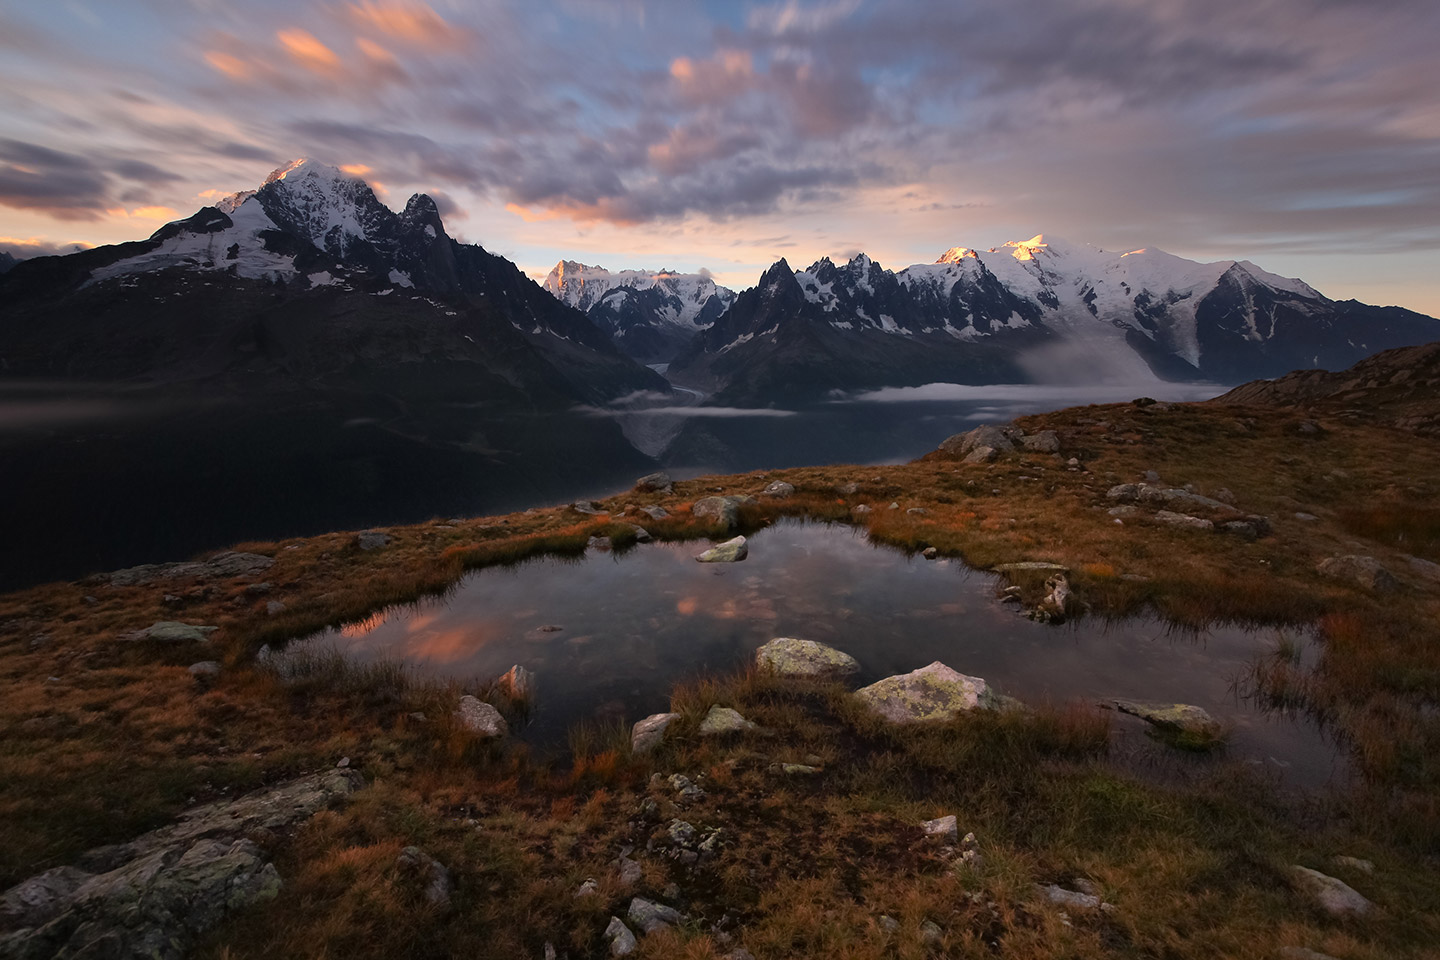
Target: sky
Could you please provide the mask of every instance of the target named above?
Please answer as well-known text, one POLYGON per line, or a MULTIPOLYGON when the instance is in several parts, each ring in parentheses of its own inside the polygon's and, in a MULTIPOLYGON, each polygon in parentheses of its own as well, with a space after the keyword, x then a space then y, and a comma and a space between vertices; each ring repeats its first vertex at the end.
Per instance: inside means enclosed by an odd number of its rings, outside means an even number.
POLYGON ((511 258, 538 279, 560 258, 613 268, 709 269, 722 283, 742 289, 780 256, 798 267, 863 251, 890 268, 931 261, 953 245, 983 249, 1042 233, 1120 251, 1152 246, 1195 259, 1248 259, 1275 273, 1304 279, 1326 295, 1440 314, 1440 6, 1435 0, 787 0, 759 3, 700 0, 308 0, 0 0, 0 249, 23 256, 138 238, 230 191, 257 187, 271 169, 302 155, 361 173, 393 209, 418 190, 436 197, 450 234, 511 258))

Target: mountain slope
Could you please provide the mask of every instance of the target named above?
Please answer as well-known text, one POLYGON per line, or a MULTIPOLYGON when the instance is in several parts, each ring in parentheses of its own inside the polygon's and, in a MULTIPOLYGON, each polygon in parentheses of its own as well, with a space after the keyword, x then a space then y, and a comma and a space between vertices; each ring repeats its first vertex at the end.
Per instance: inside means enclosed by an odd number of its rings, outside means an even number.
POLYGON ((891 273, 862 254, 842 266, 825 259, 796 272, 782 261, 766 272, 755 291, 742 292, 732 309, 679 356, 669 371, 675 381, 717 391, 730 401, 769 402, 766 383, 785 383, 792 394, 944 381, 973 382, 1152 378, 1236 382, 1307 366, 1345 366, 1379 349, 1440 339, 1440 322, 1410 311, 1331 301, 1301 281, 1280 277, 1244 261, 1192 262, 1152 248, 1119 254, 1039 236, 985 252, 953 247, 932 264, 919 264, 891 273), (810 362, 796 368, 784 345, 796 324, 832 358, 829 370, 819 373, 810 362))
POLYGON ((647 363, 669 362, 699 331, 708 327, 734 303, 735 293, 702 274, 682 274, 669 271, 628 270, 616 272, 567 260, 557 263, 545 280, 544 287, 558 299, 585 312, 592 322, 612 336, 618 347, 628 355, 647 363))

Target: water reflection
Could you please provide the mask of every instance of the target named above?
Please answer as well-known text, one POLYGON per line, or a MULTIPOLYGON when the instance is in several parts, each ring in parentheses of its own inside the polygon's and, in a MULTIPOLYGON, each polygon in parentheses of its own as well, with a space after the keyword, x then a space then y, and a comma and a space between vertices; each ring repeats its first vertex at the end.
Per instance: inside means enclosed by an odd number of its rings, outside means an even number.
MULTIPOLYGON (((357 658, 402 657, 432 676, 494 677, 518 662, 538 675, 539 699, 525 737, 536 742, 562 742, 571 723, 621 706, 630 720, 666 708, 673 682, 706 671, 728 671, 748 661, 756 647, 775 636, 797 636, 832 643, 859 659, 864 683, 940 660, 963 672, 985 677, 1001 691, 1033 703, 1117 697, 1195 703, 1235 726, 1229 755, 1256 761, 1298 782, 1322 783, 1339 771, 1340 761, 1311 721, 1264 713, 1236 697, 1234 683, 1255 659, 1275 648, 1275 631, 1222 627, 1199 633, 1178 630, 1154 618, 1088 619, 1057 627, 1035 624, 995 600, 995 578, 947 560, 929 561, 874 544, 848 526, 786 521, 752 537, 750 558, 735 565, 696 564, 696 544, 652 544, 620 554, 591 554, 581 562, 550 559, 472 573, 444 600, 388 611, 313 641, 333 643, 357 658)), ((1133 737, 1139 722, 1117 716, 1116 726, 1133 737)))

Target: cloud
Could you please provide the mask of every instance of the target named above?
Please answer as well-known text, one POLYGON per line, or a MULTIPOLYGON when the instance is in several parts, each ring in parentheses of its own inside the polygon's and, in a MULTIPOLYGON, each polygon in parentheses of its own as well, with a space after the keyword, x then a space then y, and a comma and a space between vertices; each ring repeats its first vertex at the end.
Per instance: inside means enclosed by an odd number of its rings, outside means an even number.
POLYGON ((424 3, 386 3, 363 0, 348 5, 347 10, 350 20, 363 29, 372 30, 392 40, 432 50, 464 49, 475 41, 475 34, 471 31, 453 26, 424 3))
POLYGON ((340 66, 340 58, 312 34, 302 29, 277 30, 276 38, 282 47, 295 61, 308 69, 324 73, 335 72, 340 66))
POLYGON ((68 254, 89 248, 91 244, 75 241, 61 243, 49 241, 39 238, 26 238, 0 237, 0 252, 7 253, 20 260, 44 256, 55 256, 68 254))
MULTIPOLYGON (((1061 407, 1097 403, 1122 402, 1143 395, 1170 401, 1187 401, 1208 399, 1223 392, 1228 388, 1210 384, 1174 383, 1145 378, 1134 381, 1083 385, 1019 384, 967 385, 948 383, 931 383, 916 387, 889 387, 860 393, 831 402, 850 403, 977 402, 994 404, 1031 406, 1040 403, 1061 407)), ((1006 406, 990 406, 985 412, 1000 413, 1006 406)))
POLYGON ((576 407, 577 411, 593 417, 640 416, 663 416, 667 417, 728 419, 735 418, 783 418, 797 415, 796 411, 768 408, 704 407, 683 407, 670 406, 649 408, 641 410, 618 410, 588 407, 576 407))

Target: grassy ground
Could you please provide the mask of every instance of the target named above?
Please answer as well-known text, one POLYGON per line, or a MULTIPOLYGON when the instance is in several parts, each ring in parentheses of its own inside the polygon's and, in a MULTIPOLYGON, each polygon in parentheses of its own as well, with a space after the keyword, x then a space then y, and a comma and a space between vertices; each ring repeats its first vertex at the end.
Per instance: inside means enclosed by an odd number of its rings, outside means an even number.
MULTIPOLYGON (((287 888, 278 902, 229 922, 204 949, 207 956, 540 956, 545 941, 576 958, 604 955, 603 927, 637 893, 676 904, 692 918, 681 930, 641 939, 641 957, 712 957, 741 944, 756 956, 1272 957, 1291 944, 1350 959, 1432 955, 1440 936, 1440 630, 1440 589, 1404 558, 1436 560, 1440 450, 1407 434, 1322 418, 1320 432, 1302 432, 1299 415, 1200 404, 1155 409, 1112 404, 1021 419, 1025 430, 1058 429, 1062 456, 1013 453, 987 465, 937 455, 903 466, 810 468, 681 482, 672 495, 628 493, 605 500, 609 519, 561 509, 393 529, 391 545, 367 553, 347 534, 240 547, 276 558, 270 571, 231 581, 116 587, 95 583, 49 585, 0 599, 0 887, 164 822, 186 806, 350 758, 374 785, 271 848, 287 888), (896 731, 859 714, 838 688, 785 686, 760 676, 701 679, 675 693, 679 732, 656 756, 631 758, 625 729, 577 729, 569 759, 557 767, 530 760, 523 746, 477 744, 449 715, 460 688, 418 683, 396 664, 360 669, 321 657, 283 676, 256 663, 258 648, 448 589, 469 568, 582 549, 589 536, 633 537, 627 507, 661 503, 673 517, 643 525, 660 538, 699 538, 721 532, 689 518, 688 503, 711 493, 757 493, 773 478, 795 484, 797 496, 743 508, 749 528, 788 514, 853 521, 903 550, 932 546, 980 567, 1035 558, 1065 563, 1090 616, 1117 616, 1150 608, 1184 624, 1236 621, 1304 625, 1322 640, 1313 664, 1286 644, 1255 665, 1253 683, 1277 708, 1312 711, 1349 744, 1358 774, 1352 787, 1319 798, 1280 794, 1238 769, 1165 784, 1139 778, 1106 746, 1107 718, 1080 704, 1023 715, 977 716, 928 730, 896 731), (1105 490, 1149 471, 1273 519, 1274 534, 1256 541, 1160 526, 1143 515, 1116 523, 1105 490), (1381 906, 1370 918, 1342 923, 1317 912, 1284 881, 1292 862, 1341 876, 1381 906), (431 909, 395 860, 403 845, 418 844, 453 870, 458 886, 450 910, 431 909), (718 857, 691 868, 644 848, 675 817, 724 834, 718 857), (984 865, 958 871, 920 838, 920 821, 951 812, 979 838, 984 865), (1377 557, 1401 582, 1387 593, 1319 577, 1318 560, 1352 552, 1377 557), (1036 896, 1032 884, 1089 879, 1116 910, 1065 916, 1036 896), (694 736, 700 715, 714 701, 734 706, 775 734, 716 743, 694 736), (117 638, 160 619, 218 625, 211 643, 167 647, 117 638), (708 796, 682 809, 653 772, 696 778, 708 796), (629 844, 646 872, 637 888, 623 889, 611 861, 629 844), (186 665, 217 657, 225 666, 216 684, 197 686, 186 665), (770 765, 820 757, 821 774, 789 777, 770 765), (1375 861, 1374 875, 1347 873, 1331 861, 1341 853, 1375 861), (598 897, 572 896, 587 876, 600 881, 598 897), (940 941, 922 941, 923 922, 939 925, 940 941)), ((523 708, 490 686, 472 690, 512 713, 523 708)), ((1037 578, 1016 580, 1032 601, 1042 586, 1037 578)))

